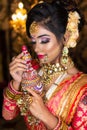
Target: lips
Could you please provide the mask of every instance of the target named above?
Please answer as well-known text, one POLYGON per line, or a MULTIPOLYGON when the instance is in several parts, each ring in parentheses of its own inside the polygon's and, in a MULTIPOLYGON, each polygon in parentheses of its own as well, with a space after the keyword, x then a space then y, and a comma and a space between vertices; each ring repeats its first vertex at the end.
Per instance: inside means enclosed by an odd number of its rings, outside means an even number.
POLYGON ((39 59, 43 59, 44 57, 44 55, 37 55, 39 59))

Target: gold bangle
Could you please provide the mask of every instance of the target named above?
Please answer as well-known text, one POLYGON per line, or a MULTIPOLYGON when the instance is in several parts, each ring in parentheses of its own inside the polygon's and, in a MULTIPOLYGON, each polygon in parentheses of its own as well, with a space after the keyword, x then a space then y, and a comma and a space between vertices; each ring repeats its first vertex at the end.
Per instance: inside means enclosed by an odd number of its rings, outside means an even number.
POLYGON ((21 96, 21 94, 13 94, 10 90, 9 92, 9 88, 7 88, 6 91, 6 96, 10 99, 16 100, 20 98, 21 96))
POLYGON ((20 93, 19 95, 15 95, 14 100, 18 101, 17 100, 22 96, 20 93))
POLYGON ((8 87, 6 90, 6 96, 10 99, 14 99, 15 95, 9 91, 8 87))

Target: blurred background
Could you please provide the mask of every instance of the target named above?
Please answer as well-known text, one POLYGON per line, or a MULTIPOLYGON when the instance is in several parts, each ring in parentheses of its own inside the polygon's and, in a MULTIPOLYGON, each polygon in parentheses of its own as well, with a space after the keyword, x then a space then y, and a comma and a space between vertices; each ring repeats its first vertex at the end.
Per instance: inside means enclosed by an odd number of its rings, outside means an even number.
MULTIPOLYGON (((30 42, 26 35, 25 24, 27 16, 27 12, 36 4, 41 0, 0 0, 0 130, 17 130, 21 129, 22 130, 26 130, 26 128, 23 120, 20 116, 15 119, 11 121, 5 121, 2 117, 1 110, 2 112, 2 108, 3 94, 2 96, 3 90, 7 85, 11 78, 9 73, 9 69, 8 67, 12 57, 20 53, 22 45, 25 44, 27 45, 32 56, 34 56, 34 53, 32 48, 30 44, 28 43, 30 42)), ((85 66, 87 66, 87 47, 86 49, 87 43, 87 0, 76 0, 76 1, 78 4, 78 9, 79 7, 81 11, 84 16, 86 23, 85 21, 85 25, 80 35, 80 43, 81 43, 78 48, 78 50, 80 50, 79 54, 82 54, 78 56, 80 57, 81 56, 83 63, 81 63, 86 65, 85 66), (86 45, 85 47, 83 46, 86 45), (86 60, 84 60, 85 58, 86 60)), ((51 0, 47 0, 45 1, 51 2, 51 0)), ((85 70, 85 68, 84 65, 81 65, 84 67, 84 72, 85 70)))

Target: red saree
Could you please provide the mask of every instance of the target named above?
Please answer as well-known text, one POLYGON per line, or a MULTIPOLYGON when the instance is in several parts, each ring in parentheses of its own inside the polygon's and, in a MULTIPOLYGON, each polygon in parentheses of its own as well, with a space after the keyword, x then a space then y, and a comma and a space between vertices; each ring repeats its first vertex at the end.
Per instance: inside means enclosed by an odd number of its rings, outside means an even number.
MULTIPOLYGON (((53 114, 60 119, 60 125, 59 123, 57 128, 53 130, 86 130, 87 130, 87 76, 86 74, 78 73, 77 74, 68 79, 65 80, 61 83, 60 83, 52 94, 50 98, 46 100, 46 105, 49 111, 53 114)), ((5 96, 4 96, 3 110, 3 114, 2 112, 4 118, 9 120, 9 115, 10 113, 15 113, 11 115, 10 116, 12 117, 10 117, 11 119, 15 117, 17 115, 18 111, 17 104, 16 106, 16 101, 10 102, 12 101, 7 100, 5 96), (10 111, 11 103, 15 104, 15 105, 14 109, 10 111), (6 105, 8 101, 9 102, 9 106, 8 108, 6 105), (6 114, 7 111, 9 114, 6 114)), ((26 123, 29 130, 47 130, 46 126, 42 123, 44 122, 39 121, 38 124, 36 124, 30 125, 29 120, 30 115, 24 117, 26 123)), ((5 95, 5 93, 3 94, 5 95)))

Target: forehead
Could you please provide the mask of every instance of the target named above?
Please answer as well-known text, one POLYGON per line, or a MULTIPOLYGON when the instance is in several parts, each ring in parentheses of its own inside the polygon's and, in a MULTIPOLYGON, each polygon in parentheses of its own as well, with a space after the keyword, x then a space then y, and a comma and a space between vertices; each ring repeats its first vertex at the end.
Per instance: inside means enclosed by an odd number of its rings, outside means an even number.
POLYGON ((48 35, 46 36, 53 37, 51 36, 55 37, 55 35, 50 31, 43 26, 41 25, 36 25, 38 26, 33 26, 33 30, 32 28, 30 28, 30 32, 31 36, 36 37, 43 35, 48 35), (32 31, 31 32, 31 30, 32 30, 32 31))

